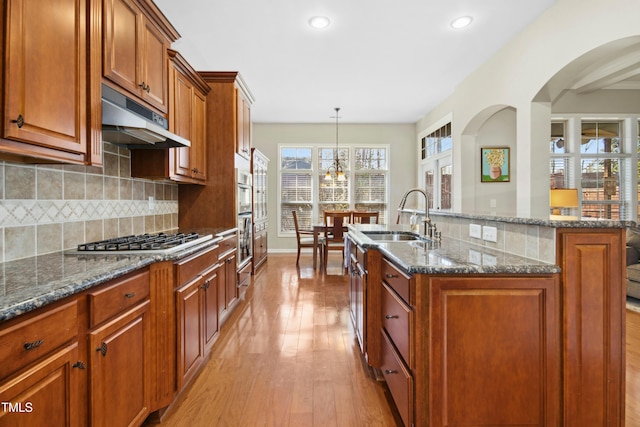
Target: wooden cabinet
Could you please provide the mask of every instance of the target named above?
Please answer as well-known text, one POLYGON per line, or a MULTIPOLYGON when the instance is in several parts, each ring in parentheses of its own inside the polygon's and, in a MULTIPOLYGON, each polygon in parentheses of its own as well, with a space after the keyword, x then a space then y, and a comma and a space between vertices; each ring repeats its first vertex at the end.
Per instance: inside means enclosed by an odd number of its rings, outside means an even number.
POLYGON ((251 151, 251 120, 250 111, 252 102, 243 89, 243 88, 238 81, 235 88, 236 96, 236 153, 249 160, 251 151))
POLYGON ((417 330, 411 342, 414 346, 415 357, 411 363, 415 381, 415 409, 416 425, 528 425, 545 426, 558 425, 560 420, 561 372, 560 333, 562 324, 560 316, 560 284, 557 276, 427 277, 416 275, 415 320, 417 330))
POLYGON ((148 361, 150 357, 149 286, 149 272, 147 270, 128 275, 94 291, 88 293, 90 330, 88 336, 90 416, 92 426, 132 425, 141 425, 150 412, 150 369, 148 361))
POLYGON ((0 382, 0 400, 3 404, 0 419, 0 427, 62 426, 81 426, 85 425, 80 416, 81 410, 81 396, 79 383, 78 344, 75 342, 52 353, 25 371, 5 382, 0 382))
MULTIPOLYGON (((238 96, 243 95, 246 109, 252 103, 253 99, 247 87, 238 72, 199 72, 200 76, 206 82, 210 89, 206 99, 206 135, 207 147, 206 161, 209 166, 206 186, 181 186, 179 201, 179 224, 181 228, 222 227, 230 229, 238 226, 237 207, 236 169, 250 170, 249 152, 246 156, 240 156, 236 151, 238 135, 238 96)), ((245 114, 242 119, 246 127, 250 130, 250 117, 245 114)))
POLYGON ((218 294, 220 265, 218 261, 218 245, 180 261, 176 265, 177 282, 179 286, 176 290, 176 308, 178 324, 177 330, 178 336, 178 356, 177 389, 182 390, 200 369, 208 351, 218 335, 218 294))
POLYGON ((268 231, 267 233, 268 221, 267 207, 268 195, 268 187, 267 176, 269 159, 261 152, 254 148, 251 151, 251 170, 253 181, 252 210, 253 218, 253 273, 266 261, 268 248, 267 243, 268 231))
POLYGON ((191 67, 178 52, 168 49, 170 61, 169 72, 169 129, 176 134, 185 138, 191 142, 191 147, 173 148, 166 150, 131 150, 131 172, 134 177, 153 179, 170 179, 180 183, 188 183, 203 184, 207 178, 206 115, 206 95, 209 90, 208 86, 191 67))
POLYGON ((220 249, 219 260, 221 267, 219 274, 218 303, 218 309, 221 325, 231 312, 231 310, 238 298, 236 270, 237 262, 237 233, 235 232, 226 235, 220 243, 220 249))
POLYGON ((164 114, 168 109, 168 83, 167 50, 171 43, 178 39, 179 35, 151 0, 104 0, 103 16, 103 76, 164 114))
POLYGON ((94 54, 100 51, 100 37, 95 31, 100 23, 93 9, 98 7, 88 0, 43 0, 23 1, 9 0, 0 5, 4 18, 5 38, 1 38, 4 48, 3 76, 4 108, 0 149, 3 158, 16 161, 23 161, 27 158, 73 163, 89 163, 100 166, 102 162, 101 118, 99 113, 100 91, 99 57, 94 54))
POLYGON ((81 376, 86 374, 86 365, 80 355, 78 344, 78 305, 76 297, 69 301, 40 310, 9 322, 0 329, 0 399, 4 406, 0 409, 0 426, 5 427, 43 425, 78 426, 84 425, 82 408, 87 404, 81 401, 81 376))
POLYGON ((624 425, 625 367, 625 345, 624 336, 626 293, 624 286, 625 256, 625 230, 569 229, 557 229, 557 264, 562 267, 563 319, 563 350, 564 362, 562 387, 565 426, 587 426, 624 425))
MULTIPOLYGON (((453 425, 559 425, 561 418, 561 296, 559 275, 446 275, 408 274, 391 260, 384 257, 378 262, 380 270, 376 272, 368 255, 369 280, 379 293, 371 290, 365 300, 366 318, 378 313, 377 329, 365 320, 363 327, 372 339, 374 329, 378 331, 379 341, 365 340, 370 364, 380 370, 405 426, 453 425)), ((380 251, 368 248, 367 255, 380 251)))

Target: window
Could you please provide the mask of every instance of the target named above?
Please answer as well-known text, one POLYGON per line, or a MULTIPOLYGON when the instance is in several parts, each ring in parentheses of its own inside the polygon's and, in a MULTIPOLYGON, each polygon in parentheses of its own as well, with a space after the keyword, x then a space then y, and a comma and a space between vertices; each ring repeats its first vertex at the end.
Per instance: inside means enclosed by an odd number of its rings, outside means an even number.
POLYGON ((421 157, 423 160, 444 152, 450 151, 452 148, 451 124, 450 122, 421 139, 421 157))
POLYGON ((367 147, 339 147, 338 157, 345 176, 345 181, 338 181, 333 173, 330 180, 325 179, 326 173, 334 163, 336 149, 323 146, 280 146, 280 224, 279 233, 289 234, 295 231, 291 211, 296 209, 300 228, 311 228, 313 224, 322 221, 322 211, 327 210, 349 210, 378 211, 380 215, 379 219, 381 223, 386 222, 387 215, 389 150, 387 146, 367 147))
POLYGON ((311 228, 313 210, 312 185, 312 148, 283 147, 280 152, 280 182, 281 212, 280 231, 288 231, 295 230, 291 213, 292 210, 296 210, 300 228, 311 228))
MULTIPOLYGON (((589 218, 608 219, 627 219, 632 217, 630 200, 633 196, 630 188, 637 188, 638 177, 632 177, 630 173, 631 159, 629 145, 625 148, 623 131, 626 127, 635 129, 637 125, 631 127, 631 118, 623 119, 599 120, 574 118, 563 121, 555 121, 551 123, 550 158, 550 188, 578 188, 580 196, 580 216, 589 218)), ((635 140, 636 150, 640 147, 640 136, 635 140)))
POLYGON ((387 223, 386 219, 387 197, 387 177, 388 173, 387 152, 386 148, 355 148, 355 210, 364 211, 376 211, 380 212, 379 219, 379 223, 387 223))
POLYGON ((452 165, 452 127, 451 122, 449 122, 421 139, 422 158, 421 171, 424 181, 424 188, 428 196, 429 202, 429 209, 437 209, 448 210, 452 209, 452 176, 453 172, 452 165))

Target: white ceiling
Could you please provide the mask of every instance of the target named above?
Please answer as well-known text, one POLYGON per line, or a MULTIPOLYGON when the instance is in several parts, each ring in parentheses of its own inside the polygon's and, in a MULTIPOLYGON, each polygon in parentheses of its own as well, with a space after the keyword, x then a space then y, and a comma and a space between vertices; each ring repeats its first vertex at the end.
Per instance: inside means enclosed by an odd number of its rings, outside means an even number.
POLYGON ((154 0, 182 36, 173 46, 199 71, 239 71, 253 94, 252 121, 259 123, 318 123, 334 121, 334 107, 340 107, 341 123, 414 123, 449 96, 460 82, 557 0, 441 0, 437 2, 425 0, 351 0, 347 1, 329 0, 154 0), (331 25, 322 31, 308 27, 308 19, 315 15, 326 15, 332 20, 331 25), (470 14, 475 20, 467 29, 453 30, 449 25, 453 18, 470 14))

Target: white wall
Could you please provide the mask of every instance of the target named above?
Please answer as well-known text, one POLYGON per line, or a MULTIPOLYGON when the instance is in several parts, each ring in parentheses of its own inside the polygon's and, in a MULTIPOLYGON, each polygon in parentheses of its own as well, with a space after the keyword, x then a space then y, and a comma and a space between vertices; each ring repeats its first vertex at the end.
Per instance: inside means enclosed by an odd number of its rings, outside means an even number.
MULTIPOLYGON (((453 115, 453 171, 453 211, 475 211, 477 196, 476 175, 467 173, 474 165, 475 159, 468 155, 470 147, 475 152, 477 130, 488 117, 505 107, 513 108, 515 113, 517 155, 512 164, 518 175, 516 186, 516 215, 526 217, 546 217, 548 213, 548 151, 540 148, 540 141, 548 141, 551 103, 532 102, 550 79, 563 68, 589 51, 613 41, 639 35, 640 0, 587 1, 583 0, 560 0, 461 83, 449 98, 422 118, 416 125, 416 135, 447 114, 453 115)), ((496 194, 499 204, 503 196, 496 194)))
MULTIPOLYGON (((390 146, 390 208, 389 217, 395 220, 395 211, 404 192, 415 186, 417 162, 415 148, 416 134, 414 125, 408 124, 357 124, 339 123, 339 146, 352 145, 369 146, 380 144, 390 146)), ((268 174, 269 205, 268 246, 270 251, 290 250, 296 248, 295 238, 279 238, 277 233, 278 175, 278 144, 335 144, 335 124, 275 124, 253 123, 252 144, 270 159, 268 174)))

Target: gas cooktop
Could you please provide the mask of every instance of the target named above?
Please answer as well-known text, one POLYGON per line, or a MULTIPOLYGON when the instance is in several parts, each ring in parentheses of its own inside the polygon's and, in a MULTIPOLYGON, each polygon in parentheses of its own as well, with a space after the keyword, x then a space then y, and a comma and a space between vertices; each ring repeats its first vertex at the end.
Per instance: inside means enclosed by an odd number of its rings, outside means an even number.
POLYGON ((70 252, 86 254, 92 253, 99 254, 109 253, 128 254, 156 253, 165 254, 180 251, 192 246, 197 245, 212 239, 212 234, 202 236, 196 233, 178 233, 172 234, 158 233, 156 234, 146 234, 125 236, 93 242, 85 243, 78 245, 76 250, 70 252))

